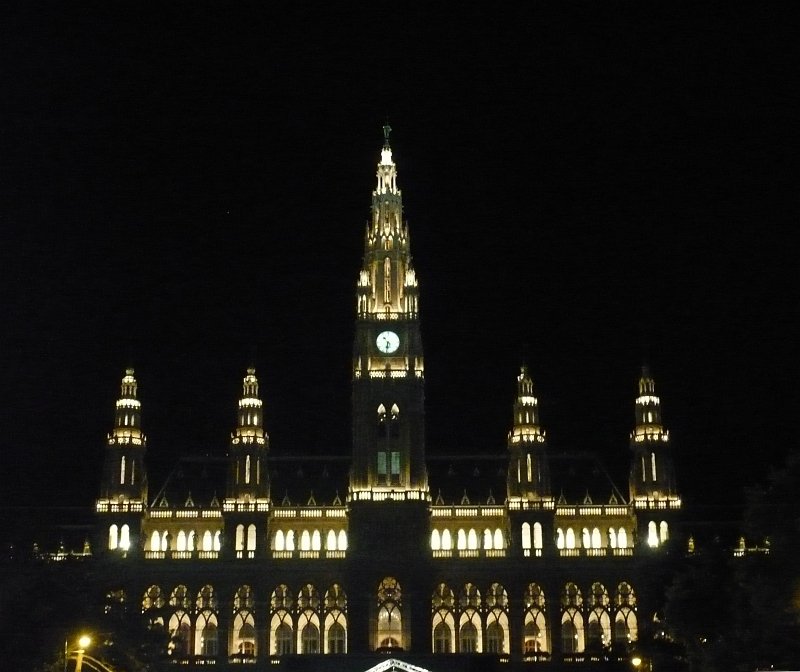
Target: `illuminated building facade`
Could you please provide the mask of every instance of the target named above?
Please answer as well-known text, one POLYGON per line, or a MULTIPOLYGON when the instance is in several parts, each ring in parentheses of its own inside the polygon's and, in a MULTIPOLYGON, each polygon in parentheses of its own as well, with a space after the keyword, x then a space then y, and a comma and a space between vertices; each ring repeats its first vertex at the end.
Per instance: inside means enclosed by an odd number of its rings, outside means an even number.
POLYGON ((352 362, 352 452, 350 458, 277 459, 271 455, 255 369, 247 369, 227 457, 186 462, 155 495, 148 492, 140 404, 133 370, 125 371, 114 427, 108 439, 101 496, 97 501, 98 537, 95 546, 119 579, 107 588, 170 632, 169 656, 176 664, 221 669, 365 669, 391 656, 402 660, 397 669, 422 665, 433 670, 554 668, 611 659, 624 664, 645 623, 652 623, 657 604, 647 584, 648 569, 668 544, 681 508, 667 436, 652 376, 643 369, 635 399, 628 495, 623 494, 588 455, 549 456, 534 384, 527 365, 520 368, 507 447, 493 455, 443 459, 425 454, 424 367, 417 280, 386 126, 356 292, 356 318, 352 362))

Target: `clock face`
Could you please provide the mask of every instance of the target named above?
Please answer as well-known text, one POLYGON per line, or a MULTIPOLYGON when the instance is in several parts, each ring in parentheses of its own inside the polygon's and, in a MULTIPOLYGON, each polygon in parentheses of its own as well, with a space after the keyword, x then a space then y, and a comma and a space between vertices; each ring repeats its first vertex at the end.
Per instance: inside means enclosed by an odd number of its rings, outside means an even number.
POLYGON ((377 336, 376 343, 379 350, 384 353, 389 354, 394 352, 398 349, 400 342, 399 336, 395 333, 391 331, 383 331, 377 336))

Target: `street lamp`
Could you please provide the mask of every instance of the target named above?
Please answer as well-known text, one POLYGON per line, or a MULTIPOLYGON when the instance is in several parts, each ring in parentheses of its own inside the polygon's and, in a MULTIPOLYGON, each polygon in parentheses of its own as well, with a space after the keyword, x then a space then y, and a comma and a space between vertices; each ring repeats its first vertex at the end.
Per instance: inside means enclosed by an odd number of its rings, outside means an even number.
POLYGON ((79 638, 78 643, 79 647, 77 651, 76 664, 75 668, 75 672, 81 672, 85 650, 91 643, 91 638, 87 635, 83 635, 79 638))

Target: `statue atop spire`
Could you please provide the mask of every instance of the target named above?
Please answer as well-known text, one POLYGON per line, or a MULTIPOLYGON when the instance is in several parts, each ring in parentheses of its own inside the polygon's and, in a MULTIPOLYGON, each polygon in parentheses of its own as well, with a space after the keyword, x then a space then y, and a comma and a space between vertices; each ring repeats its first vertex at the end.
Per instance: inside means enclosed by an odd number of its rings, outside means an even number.
POLYGON ((388 150, 389 148, 390 150, 389 136, 392 130, 391 126, 389 125, 388 118, 383 127, 384 139, 384 143, 383 148, 388 150))

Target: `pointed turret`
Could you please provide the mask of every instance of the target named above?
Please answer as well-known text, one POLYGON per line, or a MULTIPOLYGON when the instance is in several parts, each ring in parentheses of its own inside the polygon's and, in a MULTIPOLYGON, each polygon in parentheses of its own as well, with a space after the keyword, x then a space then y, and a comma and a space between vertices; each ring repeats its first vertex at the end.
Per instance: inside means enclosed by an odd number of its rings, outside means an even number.
POLYGON ((523 365, 517 378, 517 395, 514 405, 514 415, 513 426, 508 435, 509 465, 507 481, 508 489, 508 496, 510 500, 526 499, 530 501, 546 499, 552 499, 545 433, 539 422, 538 400, 535 395, 533 382, 527 371, 527 366, 523 365))
POLYGON ((651 519, 647 519, 640 512, 639 535, 651 547, 658 546, 669 538, 673 515, 681 506, 681 500, 676 487, 674 465, 669 442, 669 433, 662 424, 661 400, 656 393, 655 384, 648 367, 643 366, 638 384, 638 395, 635 402, 635 425, 630 437, 630 447, 632 454, 629 483, 631 500, 637 509, 649 509, 656 512, 650 514, 651 519))
POLYGON ((228 463, 227 495, 223 503, 225 538, 232 540, 233 544, 225 549, 225 553, 238 559, 264 557, 268 548, 257 540, 267 538, 267 516, 270 506, 270 482, 267 467, 269 440, 263 425, 263 407, 254 368, 248 368, 243 380, 243 393, 238 403, 237 426, 231 436, 228 463))
POLYGON ((269 480, 266 465, 266 461, 269 445, 268 436, 263 427, 263 409, 254 368, 248 368, 243 381, 243 393, 238 403, 237 426, 231 436, 228 487, 228 498, 240 502, 247 502, 260 500, 265 501, 269 499, 269 480))
POLYGON ((108 435, 101 487, 101 495, 95 504, 101 523, 98 532, 97 547, 127 555, 138 553, 142 516, 147 504, 147 477, 145 465, 146 438, 141 428, 141 404, 137 397, 137 383, 133 369, 128 368, 122 380, 120 397, 115 404, 115 416, 113 429, 108 435))
POLYGON ((418 307, 417 281, 411 258, 408 226, 403 220, 402 194, 397 185, 397 171, 389 141, 390 128, 387 123, 384 127, 384 142, 376 172, 377 184, 372 194, 371 219, 366 228, 364 259, 358 282, 357 303, 358 317, 365 319, 411 319, 417 317, 418 307))
POLYGON ((129 368, 122 379, 120 398, 116 401, 114 426, 108 437, 108 450, 106 455, 103 484, 103 496, 111 501, 134 501, 145 502, 147 494, 147 481, 144 460, 146 445, 146 438, 141 428, 141 404, 137 397, 137 383, 133 369, 129 368))

